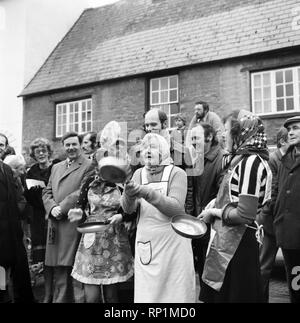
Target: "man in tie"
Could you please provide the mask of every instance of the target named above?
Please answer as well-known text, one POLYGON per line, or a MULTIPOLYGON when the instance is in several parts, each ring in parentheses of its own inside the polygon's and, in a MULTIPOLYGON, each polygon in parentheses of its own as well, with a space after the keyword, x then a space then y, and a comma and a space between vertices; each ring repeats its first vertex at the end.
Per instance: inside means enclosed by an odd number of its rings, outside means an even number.
POLYGON ((74 301, 73 279, 70 275, 75 257, 79 241, 79 235, 76 228, 77 223, 70 223, 67 216, 69 209, 75 207, 79 194, 79 190, 83 178, 91 169, 91 161, 82 156, 80 147, 81 143, 81 138, 76 132, 69 132, 64 135, 62 139, 63 147, 67 156, 66 160, 56 164, 53 166, 48 184, 43 193, 43 200, 48 220, 48 229, 45 261, 45 265, 52 268, 53 279, 52 288, 53 296, 52 303, 68 303, 74 301))

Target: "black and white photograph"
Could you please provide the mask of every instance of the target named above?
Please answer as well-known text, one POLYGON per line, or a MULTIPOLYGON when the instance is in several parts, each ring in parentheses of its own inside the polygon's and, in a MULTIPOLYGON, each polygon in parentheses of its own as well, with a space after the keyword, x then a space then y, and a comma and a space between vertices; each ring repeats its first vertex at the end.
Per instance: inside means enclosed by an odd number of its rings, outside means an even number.
POLYGON ((0 303, 100 303, 100 317, 116 319, 199 319, 202 303, 300 303, 300 4, 297 0, 0 0, 0 303))

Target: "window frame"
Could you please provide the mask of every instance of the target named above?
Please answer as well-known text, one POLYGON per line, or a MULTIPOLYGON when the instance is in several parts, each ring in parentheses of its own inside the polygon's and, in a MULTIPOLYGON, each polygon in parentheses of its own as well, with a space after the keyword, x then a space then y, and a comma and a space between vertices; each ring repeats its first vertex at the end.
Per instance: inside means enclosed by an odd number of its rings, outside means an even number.
POLYGON ((55 138, 62 138, 65 133, 70 131, 74 131, 81 135, 87 132, 92 131, 93 125, 93 106, 92 97, 87 97, 89 98, 84 98, 59 102, 55 103, 55 138), (75 124, 78 124, 78 132, 72 127, 75 127, 75 124), (82 116, 83 112, 85 112, 85 121, 82 120, 82 116), (79 112, 75 111, 75 105, 78 104, 78 111, 79 112), (78 118, 77 122, 75 116, 78 112, 78 118), (87 118, 89 111, 90 113, 90 119, 87 118), (63 119, 64 115, 66 116, 65 123, 63 119), (70 121, 71 117, 71 113, 74 119, 70 121), (83 131, 83 123, 85 123, 85 128, 83 131), (83 104, 85 104, 85 111, 83 109, 83 104), (59 124, 59 120, 60 116, 62 119, 59 124), (66 126, 65 131, 63 130, 64 125, 66 126), (64 112, 64 105, 66 109, 64 114, 64 112), (88 128, 89 122, 90 124, 90 128, 88 128), (71 111, 71 104, 73 110, 71 111), (59 127, 61 128, 59 133, 59 127))
POLYGON ((285 115, 294 114, 300 111, 300 65, 295 65, 297 66, 292 66, 251 72, 250 76, 251 96, 251 111, 260 116, 285 115), (267 86, 264 87, 264 75, 267 75, 268 73, 270 80, 270 100, 264 100, 263 93, 264 90, 267 86), (279 83, 276 83, 276 73, 282 72, 283 78, 283 82, 279 83), (285 76, 288 70, 292 70, 292 82, 286 81, 285 76), (293 104, 294 108, 290 110, 287 110, 287 99, 290 99, 293 98, 293 104), (286 95, 286 89, 289 84, 292 84, 293 96, 286 95), (279 111, 277 108, 277 100, 283 100, 284 105, 284 109, 279 111), (265 108, 264 103, 266 101, 270 101, 270 106, 271 110, 266 113, 264 109, 265 108), (254 77, 260 74, 260 86, 255 86, 255 82, 254 77), (256 100, 255 93, 256 89, 260 89, 261 93, 259 94, 261 95, 260 100, 256 100), (283 96, 277 96, 277 87, 282 87, 283 91, 283 96), (261 102, 261 112, 257 112, 255 104, 257 102, 261 102))
POLYGON ((167 116, 168 116, 168 124, 167 129, 170 131, 174 129, 175 129, 175 127, 171 127, 171 124, 172 118, 180 112, 179 95, 179 75, 177 74, 172 74, 168 75, 165 75, 157 77, 150 78, 149 81, 149 109, 158 108, 165 112, 166 112, 167 116), (164 102, 161 102, 161 92, 165 92, 168 91, 168 101, 164 102), (161 84, 163 79, 168 79, 168 85, 167 89, 163 89, 161 88, 161 84), (170 100, 170 92, 176 90, 176 100, 170 100), (171 113, 171 107, 172 103, 177 105, 177 110, 179 110, 175 113, 171 113), (152 94, 154 93, 158 93, 158 101, 157 103, 153 103, 153 98, 152 94), (177 87, 171 87, 171 78, 174 78, 172 77, 176 77, 176 83, 177 87), (153 84, 155 80, 159 81, 158 89, 153 90, 153 84), (167 113, 163 108, 163 106, 168 106, 168 111, 167 113))

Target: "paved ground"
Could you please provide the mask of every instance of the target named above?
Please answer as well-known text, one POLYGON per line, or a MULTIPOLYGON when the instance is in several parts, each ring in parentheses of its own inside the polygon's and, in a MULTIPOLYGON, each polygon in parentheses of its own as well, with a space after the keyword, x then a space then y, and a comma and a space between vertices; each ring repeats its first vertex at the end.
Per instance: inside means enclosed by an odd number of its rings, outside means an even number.
MULTIPOLYGON (((289 303, 289 298, 287 286, 286 282, 284 269, 283 266, 278 266, 274 269, 270 283, 270 298, 269 303, 289 303)), ((34 293, 38 302, 42 302, 44 290, 43 289, 43 281, 41 278, 37 281, 37 285, 34 288, 34 293)), ((128 290, 125 289, 129 286, 124 285, 122 291, 124 302, 128 302, 128 290)), ((199 295, 199 283, 197 280, 197 295, 199 295)))
POLYGON ((271 281, 270 282, 270 299, 270 303, 288 303, 290 302, 289 297, 289 295, 286 281, 284 269, 283 267, 276 267, 273 272, 271 281))

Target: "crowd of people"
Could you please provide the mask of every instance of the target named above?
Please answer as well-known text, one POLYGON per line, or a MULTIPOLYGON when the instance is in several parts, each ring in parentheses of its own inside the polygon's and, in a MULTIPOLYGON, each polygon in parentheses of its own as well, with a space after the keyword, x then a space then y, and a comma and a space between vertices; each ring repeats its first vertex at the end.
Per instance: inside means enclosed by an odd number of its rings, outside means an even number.
POLYGON ((207 102, 197 101, 194 107, 194 115, 188 125, 185 113, 179 113, 175 120, 176 129, 169 132, 167 115, 159 109, 151 109, 145 114, 143 134, 128 151, 126 139, 118 122, 112 120, 99 133, 91 132, 81 135, 71 131, 63 135, 61 142, 66 157, 61 160, 53 158, 52 146, 47 138, 37 138, 30 144, 30 156, 34 162, 29 168, 22 155, 16 155, 4 133, 0 135, 0 302, 37 302, 33 292, 34 279, 37 274, 43 274, 44 303, 116 303, 125 301, 120 296, 121 283, 132 282, 133 302, 140 303, 193 303, 198 301, 214 303, 269 302, 269 281, 279 247, 283 253, 291 302, 300 302, 300 291, 295 286, 296 269, 300 264, 300 223, 297 211, 300 207, 297 195, 300 190, 300 116, 287 119, 279 130, 277 136, 277 150, 269 154, 263 121, 247 110, 235 110, 223 119, 210 110, 207 102), (171 226, 172 217, 179 214, 187 214, 206 222, 207 232, 200 239, 189 239, 176 233, 171 226), (101 162, 111 155, 124 162, 128 168, 127 181, 118 183, 105 179, 100 171, 101 162), (79 233, 80 224, 103 223, 102 229, 94 232, 79 233), (199 276, 200 295, 196 295, 196 272, 199 276))

